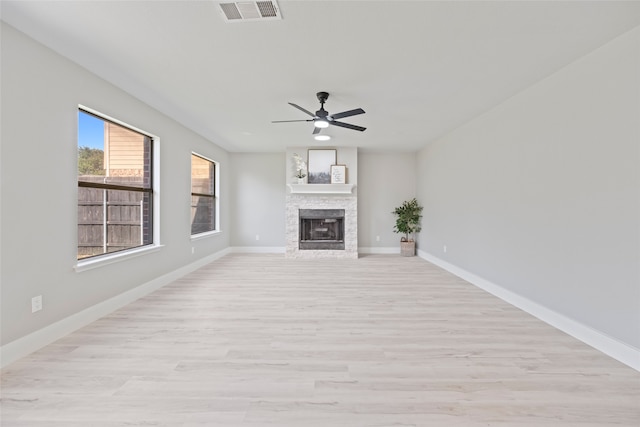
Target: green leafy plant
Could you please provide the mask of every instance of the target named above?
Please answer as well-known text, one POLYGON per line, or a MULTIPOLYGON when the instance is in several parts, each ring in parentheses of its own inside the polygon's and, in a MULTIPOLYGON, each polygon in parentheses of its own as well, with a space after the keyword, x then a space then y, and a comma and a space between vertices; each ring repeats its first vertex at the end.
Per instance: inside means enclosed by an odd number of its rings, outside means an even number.
POLYGON ((404 234, 405 236, 401 238, 401 241, 413 241, 413 234, 421 230, 420 219, 421 221, 423 207, 419 205, 417 200, 414 198, 411 200, 406 201, 400 206, 395 208, 392 213, 396 216, 396 223, 394 227, 394 232, 404 234), (412 235, 410 240, 408 235, 412 235))
POLYGON ((105 175, 104 162, 104 154, 103 150, 84 146, 80 146, 78 149, 78 173, 81 175, 105 175))

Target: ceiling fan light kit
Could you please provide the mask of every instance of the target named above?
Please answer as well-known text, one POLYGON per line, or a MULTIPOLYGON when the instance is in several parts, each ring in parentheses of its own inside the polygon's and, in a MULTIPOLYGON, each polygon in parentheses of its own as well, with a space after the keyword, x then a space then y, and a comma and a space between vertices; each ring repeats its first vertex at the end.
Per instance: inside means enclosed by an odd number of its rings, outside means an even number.
POLYGON ((315 140, 320 141, 327 141, 331 139, 331 136, 327 135, 315 135, 314 138, 315 140))
POLYGON ((338 121, 338 119, 366 113, 362 108, 359 108, 334 114, 329 114, 329 112, 324 109, 324 104, 327 100, 329 96, 329 92, 322 92, 318 92, 316 95, 321 105, 320 109, 313 113, 296 104, 289 102, 290 105, 312 117, 311 119, 301 120, 296 120, 274 121, 271 123, 296 122, 300 122, 302 121, 314 123, 314 129, 312 134, 318 136, 321 130, 332 125, 358 131, 363 131, 367 129, 364 127, 338 121))

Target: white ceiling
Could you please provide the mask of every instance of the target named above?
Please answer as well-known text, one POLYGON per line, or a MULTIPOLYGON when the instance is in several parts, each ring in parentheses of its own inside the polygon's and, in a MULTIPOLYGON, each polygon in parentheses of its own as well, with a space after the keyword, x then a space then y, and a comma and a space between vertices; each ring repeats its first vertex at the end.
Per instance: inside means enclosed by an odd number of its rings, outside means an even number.
POLYGON ((283 20, 256 22, 226 23, 215 1, 206 0, 156 1, 1 1, 1 19, 123 89, 231 152, 283 152, 286 146, 314 145, 311 122, 272 124, 272 120, 308 119, 305 114, 286 104, 291 101, 313 112, 319 107, 315 92, 324 91, 331 93, 325 108, 331 113, 362 107, 367 113, 341 120, 369 128, 364 133, 332 126, 324 132, 334 137, 327 145, 358 147, 366 151, 415 151, 632 28, 640 24, 640 1, 469 1, 278 1, 283 20))

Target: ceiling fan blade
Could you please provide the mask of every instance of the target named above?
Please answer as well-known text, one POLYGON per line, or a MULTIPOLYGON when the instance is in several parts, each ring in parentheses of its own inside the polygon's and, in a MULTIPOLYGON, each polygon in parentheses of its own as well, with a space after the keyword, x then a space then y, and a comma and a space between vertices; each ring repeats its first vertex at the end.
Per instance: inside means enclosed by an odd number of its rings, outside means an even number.
POLYGON ((272 123, 277 123, 294 122, 310 122, 314 120, 312 119, 306 119, 302 120, 288 120, 276 121, 272 121, 272 123))
POLYGON ((330 125, 333 125, 350 129, 359 131, 363 131, 367 129, 364 127, 359 126, 341 122, 337 121, 329 121, 330 125))
POLYGON ((339 119, 365 113, 365 111, 361 108, 357 108, 359 109, 355 109, 334 114, 329 115, 334 119, 339 119))
POLYGON ((314 125, 314 129, 312 133, 314 135, 319 134, 321 132, 321 128, 315 127, 314 125))
POLYGON ((288 104, 313 117, 315 117, 315 115, 307 110, 293 103, 289 102, 288 104))

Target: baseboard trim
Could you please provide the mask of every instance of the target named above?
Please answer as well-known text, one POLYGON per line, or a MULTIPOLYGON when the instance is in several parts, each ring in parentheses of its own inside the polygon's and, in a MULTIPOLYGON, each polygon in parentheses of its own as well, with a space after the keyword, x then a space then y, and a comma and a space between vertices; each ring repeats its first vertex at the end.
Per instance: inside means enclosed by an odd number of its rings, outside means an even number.
POLYGON ((619 341, 603 333, 554 311, 467 271, 430 254, 418 249, 418 256, 440 267, 518 308, 577 339, 620 362, 640 372, 640 350, 625 343, 619 341))
POLYGON ((357 251, 361 254, 400 254, 400 249, 399 245, 396 247, 359 247, 357 251))
POLYGON ((231 252, 230 247, 202 258, 194 262, 113 297, 63 319, 0 347, 0 368, 4 368, 19 359, 26 356, 63 337, 145 296, 183 276, 231 252))

